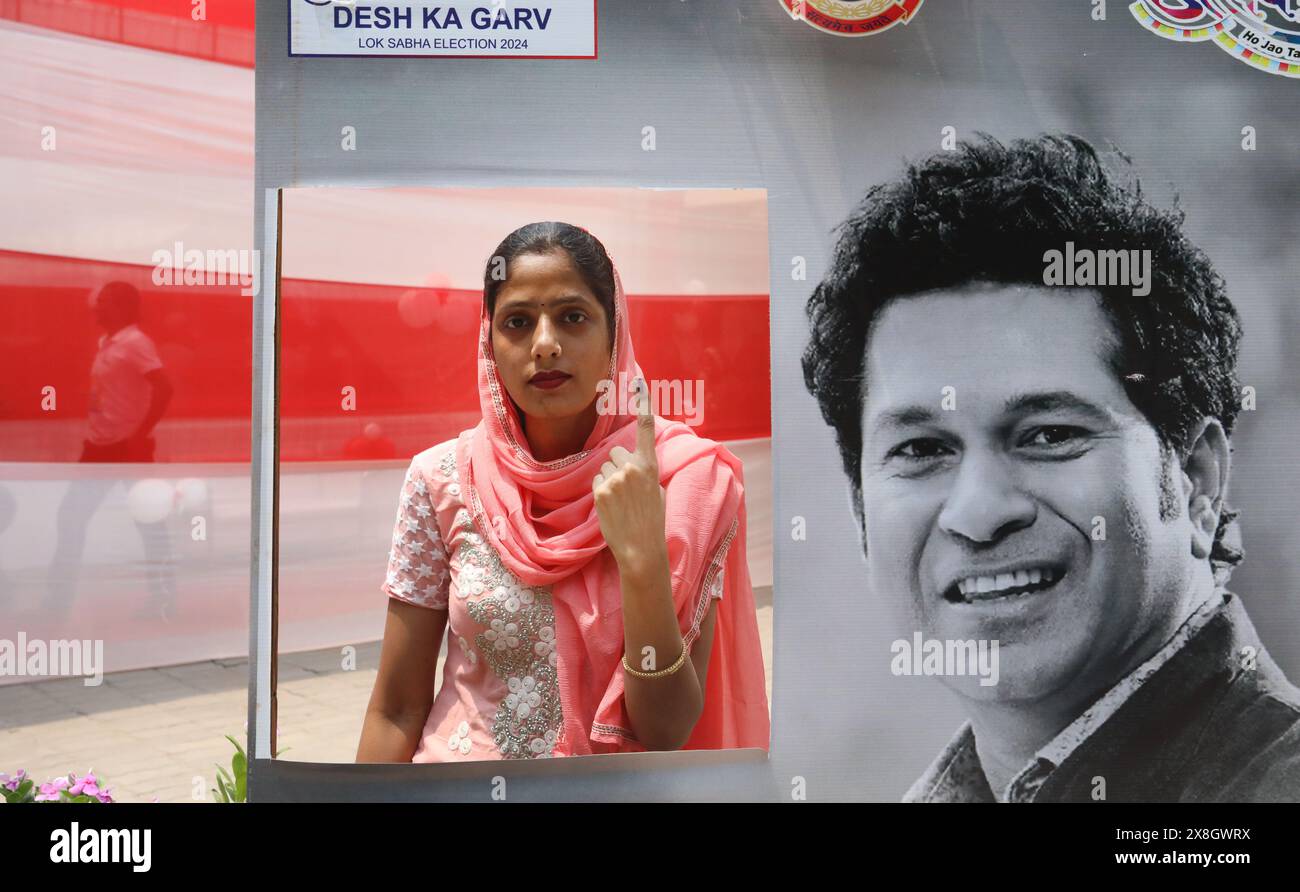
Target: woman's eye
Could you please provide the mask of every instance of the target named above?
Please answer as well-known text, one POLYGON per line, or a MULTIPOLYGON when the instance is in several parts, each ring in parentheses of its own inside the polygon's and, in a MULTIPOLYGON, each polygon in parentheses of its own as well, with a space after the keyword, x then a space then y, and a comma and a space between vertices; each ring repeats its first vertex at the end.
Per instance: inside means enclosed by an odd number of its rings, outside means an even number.
POLYGON ((904 442, 890 451, 888 458, 899 457, 911 460, 924 460, 946 454, 947 448, 941 441, 933 438, 919 438, 904 442))
POLYGON ((507 329, 516 329, 522 327, 526 324, 526 320, 522 317, 517 316, 506 319, 503 324, 503 327, 507 329))
POLYGON ((571 311, 565 315, 566 320, 572 323, 580 323, 586 320, 587 317, 585 313, 581 311, 571 311))

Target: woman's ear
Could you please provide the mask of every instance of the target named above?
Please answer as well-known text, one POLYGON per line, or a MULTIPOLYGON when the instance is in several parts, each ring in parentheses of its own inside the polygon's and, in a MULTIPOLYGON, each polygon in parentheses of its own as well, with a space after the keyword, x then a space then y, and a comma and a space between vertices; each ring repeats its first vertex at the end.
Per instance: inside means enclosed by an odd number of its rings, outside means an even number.
POLYGON ((1230 447, 1227 435, 1217 418, 1207 417, 1200 422, 1183 461, 1183 473, 1188 502, 1187 507, 1192 526, 1191 552, 1197 559, 1208 559, 1212 550, 1224 503, 1230 471, 1230 447))

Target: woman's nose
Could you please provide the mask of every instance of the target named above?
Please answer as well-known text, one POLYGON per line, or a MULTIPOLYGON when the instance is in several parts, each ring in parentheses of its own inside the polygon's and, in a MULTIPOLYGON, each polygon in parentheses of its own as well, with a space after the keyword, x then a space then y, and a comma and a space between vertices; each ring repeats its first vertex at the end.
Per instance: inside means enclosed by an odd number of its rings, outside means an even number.
POLYGON ((560 346, 557 332, 553 322, 544 314, 539 317, 533 345, 533 354, 535 358, 556 357, 560 354, 560 346))

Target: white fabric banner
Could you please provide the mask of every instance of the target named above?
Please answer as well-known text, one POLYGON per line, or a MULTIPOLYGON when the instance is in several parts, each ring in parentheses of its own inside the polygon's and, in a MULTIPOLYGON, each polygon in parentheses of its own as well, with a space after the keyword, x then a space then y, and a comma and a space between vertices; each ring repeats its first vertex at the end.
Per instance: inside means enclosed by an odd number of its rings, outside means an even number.
POLYGON ((253 70, 102 41, 0 20, 0 120, 7 137, 0 141, 0 183, 8 204, 23 213, 0 214, 0 249, 82 259, 152 265, 154 252, 179 240, 197 249, 249 247, 252 239, 253 159, 253 70))
MULTIPOLYGON (((153 267, 157 251, 217 252, 251 248, 253 189, 253 70, 107 42, 0 20, 0 121, 14 138, 0 141, 0 187, 18 213, 0 215, 0 250, 153 267)), ((595 231, 617 258, 624 279, 635 293, 668 295, 761 294, 768 291, 766 194, 758 189, 654 189, 612 188, 505 187, 518 178, 499 170, 502 185, 487 189, 446 188, 432 171, 427 188, 303 188, 286 190, 284 268, 286 277, 413 287, 481 288, 483 262, 500 239, 517 226, 536 220, 565 220, 595 231), (647 242, 647 225, 664 234, 647 242)))

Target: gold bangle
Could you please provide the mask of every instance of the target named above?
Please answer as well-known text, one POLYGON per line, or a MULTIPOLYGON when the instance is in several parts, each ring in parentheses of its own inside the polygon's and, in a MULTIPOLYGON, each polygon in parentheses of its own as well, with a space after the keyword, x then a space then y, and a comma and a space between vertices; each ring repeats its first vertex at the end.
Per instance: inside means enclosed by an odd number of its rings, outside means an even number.
POLYGON ((687 653, 687 649, 684 642, 682 653, 672 665, 664 669, 655 671, 647 672, 634 669, 628 664, 626 652, 622 658, 622 664, 625 672, 639 678, 655 678, 670 675, 679 670, 686 661, 687 653))

